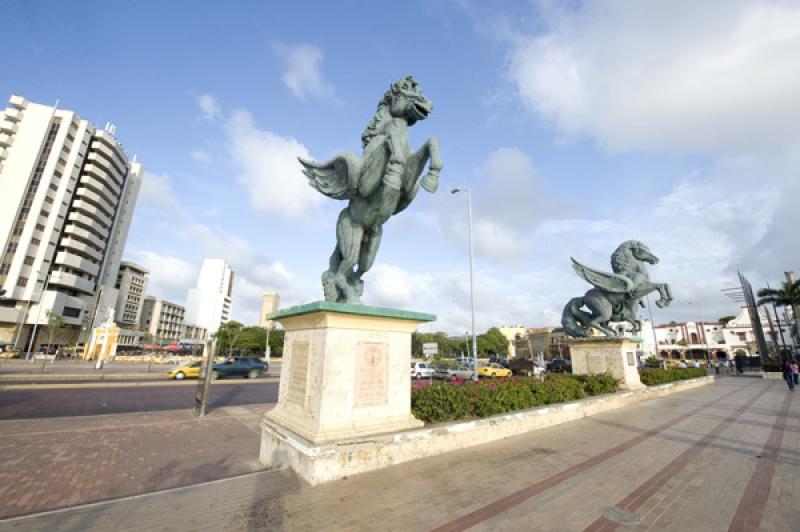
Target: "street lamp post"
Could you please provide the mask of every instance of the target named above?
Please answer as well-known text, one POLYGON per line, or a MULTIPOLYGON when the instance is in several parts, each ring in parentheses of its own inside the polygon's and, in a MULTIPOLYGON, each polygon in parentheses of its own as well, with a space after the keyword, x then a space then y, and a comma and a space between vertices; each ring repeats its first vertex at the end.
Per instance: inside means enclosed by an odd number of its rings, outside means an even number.
POLYGON ((471 316, 472 345, 473 357, 473 380, 478 381, 477 364, 477 344, 475 328, 474 282, 474 272, 473 233, 472 200, 471 199, 471 189, 467 187, 462 189, 457 187, 452 189, 451 193, 455 194, 459 192, 466 192, 468 201, 468 218, 469 252, 470 276, 470 294, 471 316))
POLYGON ((35 339, 40 318, 43 299, 47 289, 49 282, 50 276, 48 275, 43 286, 42 292, 38 303, 37 312, 32 333, 31 338, 29 342, 27 351, 26 356, 26 360, 29 360, 30 358, 33 345, 35 339))

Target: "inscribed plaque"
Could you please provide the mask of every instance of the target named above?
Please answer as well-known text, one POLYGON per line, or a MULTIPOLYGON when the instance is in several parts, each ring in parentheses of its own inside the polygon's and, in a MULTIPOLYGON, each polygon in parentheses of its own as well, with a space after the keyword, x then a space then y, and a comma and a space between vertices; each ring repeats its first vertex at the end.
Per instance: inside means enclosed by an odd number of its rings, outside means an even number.
POLYGON ((308 341, 297 341, 292 343, 291 348, 291 357, 289 377, 286 399, 288 401, 304 407, 306 403, 310 345, 308 341))
POLYGON ((591 354, 587 356, 587 372, 590 374, 600 374, 605 372, 606 368, 605 357, 600 354, 591 354))
POLYGON ((634 353, 630 352, 628 352, 626 353, 627 357, 627 361, 629 366, 634 366, 636 365, 634 357, 634 353))
POLYGON ((355 365, 355 383, 354 404, 356 408, 387 405, 388 397, 388 355, 389 347, 388 343, 366 342, 361 342, 357 345, 355 365))

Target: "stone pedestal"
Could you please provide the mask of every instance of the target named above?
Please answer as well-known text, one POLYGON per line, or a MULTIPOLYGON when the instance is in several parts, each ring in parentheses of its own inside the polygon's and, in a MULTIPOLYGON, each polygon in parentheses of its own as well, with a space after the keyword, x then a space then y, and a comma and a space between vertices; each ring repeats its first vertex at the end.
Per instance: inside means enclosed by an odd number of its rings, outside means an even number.
POLYGON ((339 456, 336 449, 344 448, 372 435, 403 431, 424 425, 410 413, 410 379, 411 335, 421 323, 435 320, 433 315, 388 309, 328 302, 317 302, 285 309, 269 316, 271 320, 280 322, 286 331, 277 407, 265 414, 262 424, 261 462, 270 467, 291 467, 312 484, 343 477, 353 472, 346 456, 339 456))
POLYGON ((572 368, 573 374, 598 374, 607 373, 620 380, 621 388, 629 390, 641 389, 645 387, 641 382, 637 366, 636 351, 641 340, 636 338, 622 337, 615 338, 609 337, 591 337, 589 338, 576 338, 568 340, 572 362, 572 368))

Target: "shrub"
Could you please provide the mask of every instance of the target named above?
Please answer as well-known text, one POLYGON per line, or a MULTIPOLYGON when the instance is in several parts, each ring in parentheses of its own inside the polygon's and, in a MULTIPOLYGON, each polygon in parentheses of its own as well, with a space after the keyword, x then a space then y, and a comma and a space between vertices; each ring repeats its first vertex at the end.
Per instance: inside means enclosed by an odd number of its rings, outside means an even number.
POLYGON ((680 380, 685 380, 706 376, 706 370, 703 368, 668 369, 668 370, 652 368, 645 368, 640 370, 641 383, 649 386, 663 384, 680 380))
POLYGON ((515 378, 505 381, 481 381, 477 383, 470 382, 460 385, 437 383, 422 389, 412 389, 412 412, 417 418, 430 423, 438 423, 453 420, 486 417, 545 405, 571 401, 594 395, 609 393, 616 390, 618 381, 609 375, 578 376, 567 374, 547 375, 543 382, 537 378, 515 378))

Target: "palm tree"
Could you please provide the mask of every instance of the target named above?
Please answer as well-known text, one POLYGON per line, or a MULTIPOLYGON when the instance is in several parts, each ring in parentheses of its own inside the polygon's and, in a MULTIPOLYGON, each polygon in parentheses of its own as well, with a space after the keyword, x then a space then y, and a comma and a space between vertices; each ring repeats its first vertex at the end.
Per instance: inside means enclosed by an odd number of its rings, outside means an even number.
POLYGON ((785 281, 780 289, 764 288, 757 292, 758 298, 758 305, 771 304, 775 306, 790 307, 792 311, 794 322, 791 332, 795 345, 798 345, 798 321, 797 310, 800 305, 800 279, 793 282, 785 281))

